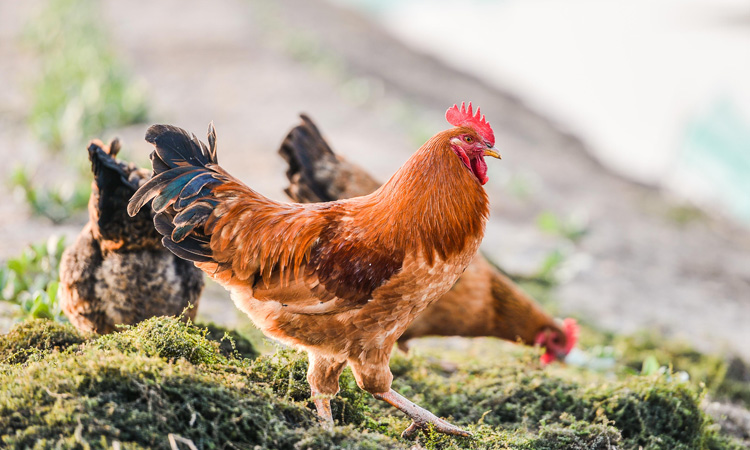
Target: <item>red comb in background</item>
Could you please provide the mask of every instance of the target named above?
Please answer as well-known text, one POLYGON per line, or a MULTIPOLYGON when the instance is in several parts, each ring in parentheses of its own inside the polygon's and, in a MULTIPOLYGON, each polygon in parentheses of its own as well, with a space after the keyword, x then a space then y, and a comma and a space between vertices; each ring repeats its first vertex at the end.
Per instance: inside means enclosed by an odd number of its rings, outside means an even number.
MULTIPOLYGON (((577 343, 580 329, 575 319, 567 318, 563 320, 562 329, 566 337, 566 344, 564 348, 565 356, 574 348, 577 343)), ((544 365, 550 364, 557 359, 554 353, 548 350, 540 358, 541 363, 544 365)))
POLYGON ((446 119, 451 125, 458 126, 466 126, 475 130, 490 146, 494 146, 495 140, 494 133, 490 125, 486 120, 483 114, 482 116, 479 108, 477 108, 476 114, 473 113, 471 101, 466 109, 465 102, 462 102, 461 108, 455 105, 447 110, 446 115, 446 119))

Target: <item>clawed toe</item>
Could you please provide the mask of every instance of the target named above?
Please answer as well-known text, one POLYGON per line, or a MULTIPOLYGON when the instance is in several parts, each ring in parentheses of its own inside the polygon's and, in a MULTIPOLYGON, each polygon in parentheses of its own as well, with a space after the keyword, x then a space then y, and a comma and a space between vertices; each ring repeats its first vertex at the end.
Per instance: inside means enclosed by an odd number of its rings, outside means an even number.
POLYGON ((432 426, 435 431, 449 435, 465 437, 471 436, 470 432, 464 430, 441 419, 437 419, 436 421, 433 421, 418 423, 414 420, 401 435, 402 438, 411 440, 414 439, 419 430, 426 431, 432 426))
POLYGON ((416 435, 420 428, 415 422, 412 422, 407 429, 404 430, 401 435, 402 438, 412 440, 416 435))

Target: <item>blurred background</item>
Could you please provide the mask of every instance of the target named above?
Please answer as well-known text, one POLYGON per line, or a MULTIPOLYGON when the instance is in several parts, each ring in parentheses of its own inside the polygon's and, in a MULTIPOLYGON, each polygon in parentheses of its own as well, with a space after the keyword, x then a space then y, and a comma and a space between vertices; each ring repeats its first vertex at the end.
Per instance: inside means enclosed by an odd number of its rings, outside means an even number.
MULTIPOLYGON (((301 0, 133 1, 54 0, 0 1, 0 186, 0 247, 3 331, 23 316, 61 317, 56 304, 56 266, 60 253, 84 225, 91 178, 85 145, 91 138, 122 138, 122 158, 146 167, 151 147, 142 140, 149 123, 178 124, 202 137, 211 119, 218 130, 221 164, 263 194, 282 201, 286 167, 276 150, 301 111, 311 115, 337 151, 385 180, 430 136, 446 127, 444 110, 465 100, 480 106, 495 130, 503 160, 489 166, 492 217, 482 250, 557 315, 570 315, 605 333, 652 333, 739 361, 750 360, 750 89, 750 3, 738 0, 472 0, 458 4, 450 1, 301 0)), ((224 290, 210 285, 201 303, 199 316, 231 326, 247 321, 231 306, 224 290)))
POLYGON ((706 208, 723 211, 746 224, 750 223, 750 82, 750 58, 746 55, 750 42, 750 8, 745 0, 569 1, 476 0, 463 3, 459 9, 452 1, 392 1, 336 0, 340 4, 358 8, 409 45, 431 55, 450 66, 473 75, 498 88, 511 90, 551 119, 564 126, 589 143, 592 154, 612 170, 636 181, 668 189, 706 208), (446 32, 446 23, 455 26, 455 32, 446 32))

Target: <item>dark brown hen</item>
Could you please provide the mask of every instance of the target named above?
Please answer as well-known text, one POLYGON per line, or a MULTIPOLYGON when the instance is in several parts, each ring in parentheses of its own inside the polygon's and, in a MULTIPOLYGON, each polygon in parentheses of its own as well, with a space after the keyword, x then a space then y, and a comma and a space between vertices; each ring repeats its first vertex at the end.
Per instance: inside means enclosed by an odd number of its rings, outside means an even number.
POLYGON ((177 316, 185 312, 185 318, 194 318, 200 294, 203 287, 203 275, 193 264, 176 257, 161 244, 161 237, 154 228, 150 210, 145 210, 131 218, 127 212, 127 203, 139 186, 150 178, 149 172, 115 158, 121 147, 116 139, 108 147, 95 139, 88 147, 94 178, 89 204, 89 220, 73 244, 64 251, 60 267, 61 291, 61 307, 71 323, 81 330, 103 334, 115 331, 117 325, 134 324, 153 316, 177 316))

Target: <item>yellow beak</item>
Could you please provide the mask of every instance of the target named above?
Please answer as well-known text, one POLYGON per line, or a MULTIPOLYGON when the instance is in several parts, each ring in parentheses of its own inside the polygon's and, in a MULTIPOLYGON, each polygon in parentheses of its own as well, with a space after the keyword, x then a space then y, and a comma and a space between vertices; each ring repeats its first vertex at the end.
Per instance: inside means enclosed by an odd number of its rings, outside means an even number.
POLYGON ((484 154, 484 156, 490 156, 498 159, 502 159, 501 156, 494 147, 492 148, 485 149, 484 154))

